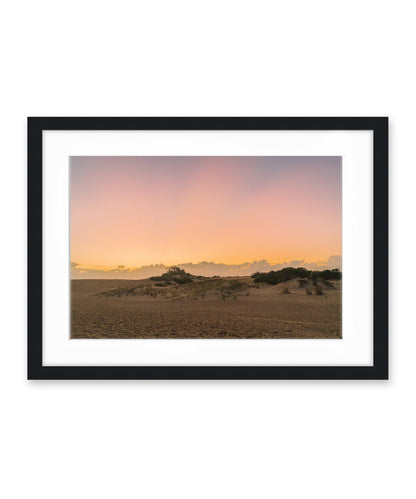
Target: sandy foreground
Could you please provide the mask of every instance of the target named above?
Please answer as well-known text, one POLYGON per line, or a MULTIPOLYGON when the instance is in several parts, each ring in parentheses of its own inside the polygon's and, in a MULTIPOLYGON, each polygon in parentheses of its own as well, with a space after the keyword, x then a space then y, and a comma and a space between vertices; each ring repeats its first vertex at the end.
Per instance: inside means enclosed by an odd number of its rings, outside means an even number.
POLYGON ((322 295, 310 294, 295 280, 275 286, 266 284, 254 285, 250 278, 223 278, 169 288, 160 288, 147 279, 138 281, 118 280, 71 280, 71 338, 274 338, 341 338, 341 283, 331 282, 322 295))

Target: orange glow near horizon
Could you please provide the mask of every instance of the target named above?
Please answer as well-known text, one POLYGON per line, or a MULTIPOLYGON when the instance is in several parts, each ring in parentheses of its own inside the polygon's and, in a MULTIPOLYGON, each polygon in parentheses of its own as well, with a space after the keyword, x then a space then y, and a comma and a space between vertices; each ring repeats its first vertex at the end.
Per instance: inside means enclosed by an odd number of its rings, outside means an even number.
POLYGON ((212 261, 217 263, 236 264, 265 259, 271 263, 295 260, 318 261, 327 259, 329 255, 341 255, 341 157, 71 157, 71 260, 88 266, 105 268, 121 266, 134 267, 161 263, 168 265, 191 262, 212 261))

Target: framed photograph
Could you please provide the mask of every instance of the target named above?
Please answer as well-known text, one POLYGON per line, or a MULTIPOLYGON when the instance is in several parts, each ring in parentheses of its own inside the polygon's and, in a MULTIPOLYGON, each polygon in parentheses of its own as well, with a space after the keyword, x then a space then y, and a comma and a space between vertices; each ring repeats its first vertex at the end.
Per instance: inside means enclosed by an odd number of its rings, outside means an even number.
POLYGON ((190 117, 172 118, 28 117, 28 379, 388 379, 388 119, 383 117, 274 118, 190 117))

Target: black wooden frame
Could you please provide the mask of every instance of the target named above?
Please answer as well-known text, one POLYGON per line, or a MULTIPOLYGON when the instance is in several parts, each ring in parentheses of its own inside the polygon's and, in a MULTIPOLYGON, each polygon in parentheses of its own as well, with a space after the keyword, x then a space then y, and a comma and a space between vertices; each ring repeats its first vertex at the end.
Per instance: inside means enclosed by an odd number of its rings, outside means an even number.
POLYGON ((388 118, 384 117, 29 117, 28 122, 28 379, 388 379, 388 118), (42 258, 42 132, 47 130, 323 130, 368 130, 373 132, 373 167, 374 171, 373 194, 373 241, 374 245, 373 264, 373 366, 55 366, 42 366, 42 283, 43 279, 42 258))

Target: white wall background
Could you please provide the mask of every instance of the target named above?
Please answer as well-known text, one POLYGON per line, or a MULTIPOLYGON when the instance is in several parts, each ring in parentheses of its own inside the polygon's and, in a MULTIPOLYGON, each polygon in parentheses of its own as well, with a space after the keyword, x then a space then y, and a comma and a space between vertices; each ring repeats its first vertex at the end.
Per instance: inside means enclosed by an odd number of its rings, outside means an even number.
POLYGON ((16 1, 3 2, 1 12, 0 142, 2 181, 0 185, 2 237, 1 251, 0 380, 1 384, 0 437, 0 496, 7 498, 77 499, 104 498, 316 498, 320 499, 414 497, 416 490, 414 478, 415 420, 415 367, 416 333, 414 325, 415 285, 407 269, 415 263, 415 128, 414 17, 412 2, 360 1, 194 1, 16 1), (26 204, 26 115, 184 115, 278 115, 389 115, 391 119, 391 381, 385 382, 29 382, 25 380, 26 204))

